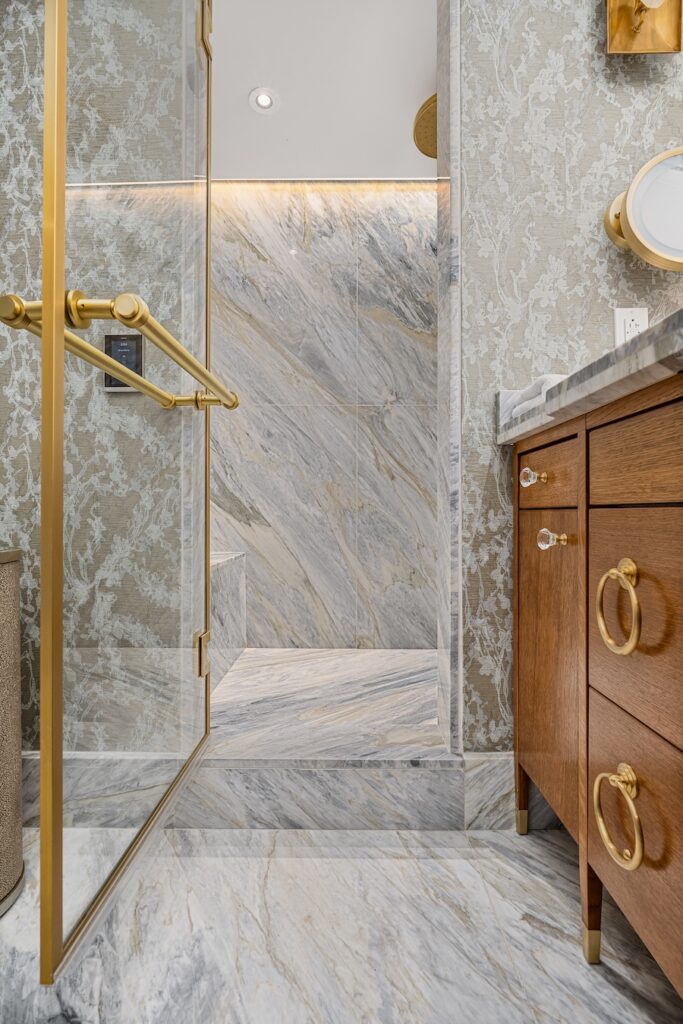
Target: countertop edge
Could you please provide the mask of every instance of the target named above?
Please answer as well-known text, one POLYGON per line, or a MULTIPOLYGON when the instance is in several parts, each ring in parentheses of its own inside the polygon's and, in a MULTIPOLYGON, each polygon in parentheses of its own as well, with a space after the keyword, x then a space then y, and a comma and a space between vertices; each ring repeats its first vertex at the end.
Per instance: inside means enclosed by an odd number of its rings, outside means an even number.
MULTIPOLYGON (((497 444, 510 445, 527 438, 549 426, 558 425, 683 372, 683 308, 636 338, 621 349, 610 351, 570 375, 559 384, 549 389, 545 402, 522 416, 497 425, 497 444)), ((496 404, 496 420, 499 414, 499 400, 496 404)))

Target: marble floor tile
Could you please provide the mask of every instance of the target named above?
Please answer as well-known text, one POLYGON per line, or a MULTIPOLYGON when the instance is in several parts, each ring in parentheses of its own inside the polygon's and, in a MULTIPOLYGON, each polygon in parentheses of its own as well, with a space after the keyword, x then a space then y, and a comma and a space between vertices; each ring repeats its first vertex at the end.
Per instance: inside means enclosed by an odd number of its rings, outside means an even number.
POLYGON ((436 652, 429 650, 372 650, 247 649, 212 695, 212 734, 206 760, 219 758, 242 759, 287 759, 373 760, 412 760, 449 758, 436 722, 436 652))
POLYGON ((583 961, 578 936, 579 908, 576 849, 566 833, 539 833, 524 838, 496 833, 179 830, 157 833, 139 869, 131 875, 94 934, 88 938, 53 988, 37 986, 37 843, 27 843, 27 887, 23 897, 0 923, 0 1021, 9 1024, 296 1024, 578 1024, 679 1024, 683 1006, 622 917, 608 906, 603 965, 591 968, 583 961))

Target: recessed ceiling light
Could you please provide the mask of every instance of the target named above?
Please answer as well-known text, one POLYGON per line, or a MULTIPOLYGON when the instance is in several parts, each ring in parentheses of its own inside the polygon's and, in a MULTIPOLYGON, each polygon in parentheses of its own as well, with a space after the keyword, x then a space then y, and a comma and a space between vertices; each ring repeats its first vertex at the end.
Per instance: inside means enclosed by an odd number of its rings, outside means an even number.
POLYGON ((259 87, 252 90, 249 95, 249 103, 253 110, 264 113, 268 113, 277 109, 279 105, 279 98, 271 89, 264 87, 259 87))

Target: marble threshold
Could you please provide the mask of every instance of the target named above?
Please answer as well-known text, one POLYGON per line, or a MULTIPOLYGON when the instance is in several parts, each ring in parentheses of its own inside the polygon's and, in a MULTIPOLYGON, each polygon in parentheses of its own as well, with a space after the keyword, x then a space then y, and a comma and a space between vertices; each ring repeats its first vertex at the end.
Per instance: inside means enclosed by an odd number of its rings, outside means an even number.
POLYGON ((499 444, 512 444, 527 437, 546 426, 561 423, 642 389, 652 384, 683 372, 683 308, 674 313, 627 343, 611 350, 547 390, 544 401, 516 417, 510 417, 510 410, 514 403, 509 397, 511 393, 499 393, 497 400, 497 440, 499 444))

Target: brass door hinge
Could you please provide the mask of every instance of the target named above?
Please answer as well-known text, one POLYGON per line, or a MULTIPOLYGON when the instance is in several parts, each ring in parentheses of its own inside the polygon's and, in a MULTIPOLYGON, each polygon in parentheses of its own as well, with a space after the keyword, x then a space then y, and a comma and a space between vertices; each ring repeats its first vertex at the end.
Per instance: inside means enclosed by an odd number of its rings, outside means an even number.
POLYGON ((208 647, 211 635, 209 630, 203 632, 198 630, 193 635, 194 661, 195 673, 199 678, 203 678, 207 676, 210 669, 210 665, 208 653, 208 647))
POLYGON ((212 60, 212 50, 210 38, 212 30, 212 0, 201 0, 201 36, 203 45, 209 60, 212 60))

